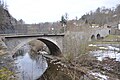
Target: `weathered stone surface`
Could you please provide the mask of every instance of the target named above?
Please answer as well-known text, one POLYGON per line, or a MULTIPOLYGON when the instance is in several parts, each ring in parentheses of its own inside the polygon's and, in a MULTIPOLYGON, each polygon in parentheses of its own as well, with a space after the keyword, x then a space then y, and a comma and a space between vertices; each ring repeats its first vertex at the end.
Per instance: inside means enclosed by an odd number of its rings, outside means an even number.
POLYGON ((4 42, 3 42, 1 38, 0 39, 0 55, 6 54, 6 51, 7 47, 4 42))
POLYGON ((2 13, 4 13, 0 15, 1 19, 0 20, 0 34, 4 34, 13 33, 15 28, 14 26, 17 24, 17 20, 11 16, 8 10, 4 9, 2 9, 2 13))

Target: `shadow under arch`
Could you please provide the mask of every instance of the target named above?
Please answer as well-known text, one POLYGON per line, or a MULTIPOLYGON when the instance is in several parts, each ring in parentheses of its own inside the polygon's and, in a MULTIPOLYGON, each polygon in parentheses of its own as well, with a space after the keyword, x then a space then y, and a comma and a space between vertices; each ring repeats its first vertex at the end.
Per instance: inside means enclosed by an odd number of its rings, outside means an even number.
POLYGON ((45 45, 46 44, 50 52, 50 55, 58 56, 58 55, 62 54, 62 53, 59 46, 54 42, 54 41, 42 38, 38 38, 36 39, 32 39, 22 42, 15 47, 12 51, 11 53, 14 55, 20 48, 31 41, 38 40, 42 41, 45 45))
POLYGON ((111 31, 109 29, 109 34, 111 34, 111 31))
POLYGON ((95 35, 92 35, 91 38, 91 40, 95 40, 95 35))
POLYGON ((101 39, 101 38, 100 34, 97 34, 96 38, 97 36, 97 40, 101 39))
POLYGON ((37 40, 39 40, 46 44, 50 52, 50 55, 55 55, 56 56, 61 54, 62 53, 58 45, 56 44, 55 43, 55 42, 42 38, 38 38, 37 40))

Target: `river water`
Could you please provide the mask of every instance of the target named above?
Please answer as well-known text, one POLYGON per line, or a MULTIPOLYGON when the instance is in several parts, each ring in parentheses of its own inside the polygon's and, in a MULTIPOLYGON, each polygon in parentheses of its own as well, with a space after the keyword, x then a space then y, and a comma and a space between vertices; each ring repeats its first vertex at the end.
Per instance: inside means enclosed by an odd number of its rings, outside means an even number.
POLYGON ((30 50, 29 46, 27 45, 23 46, 19 51, 18 49, 17 53, 13 56, 16 64, 15 67, 16 65, 16 70, 17 70, 19 74, 18 73, 19 79, 20 80, 34 80, 38 78, 44 73, 48 66, 45 58, 41 55, 35 54, 37 53, 32 53, 30 50))

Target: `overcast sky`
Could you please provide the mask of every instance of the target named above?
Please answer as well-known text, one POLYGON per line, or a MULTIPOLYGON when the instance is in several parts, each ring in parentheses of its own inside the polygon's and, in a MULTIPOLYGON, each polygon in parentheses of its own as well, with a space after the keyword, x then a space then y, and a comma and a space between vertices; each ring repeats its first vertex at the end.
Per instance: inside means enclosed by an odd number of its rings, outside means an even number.
POLYGON ((8 9, 11 15, 17 19, 17 20, 22 19, 27 23, 32 23, 47 22, 51 22, 58 21, 62 18, 60 17, 66 13, 68 13, 69 16, 68 17, 69 19, 73 19, 77 16, 79 18, 84 14, 92 10, 94 10, 98 8, 99 7, 105 6, 105 7, 109 8, 116 7, 117 4, 120 4, 120 0, 5 0, 8 6, 8 9))

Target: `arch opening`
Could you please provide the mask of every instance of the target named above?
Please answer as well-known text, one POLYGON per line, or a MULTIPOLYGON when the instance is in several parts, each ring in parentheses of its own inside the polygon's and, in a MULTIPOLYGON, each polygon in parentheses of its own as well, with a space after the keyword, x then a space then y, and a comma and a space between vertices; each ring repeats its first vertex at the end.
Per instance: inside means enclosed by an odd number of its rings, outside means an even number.
POLYGON ((97 34, 97 40, 101 39, 101 38, 100 34, 97 34))
MULTIPOLYGON (((44 43, 44 45, 45 43, 48 48, 50 52, 50 55, 58 56, 59 55, 62 53, 59 47, 56 43, 53 42, 55 41, 46 40, 48 39, 39 38, 38 39, 34 39, 34 40, 38 40, 44 43)), ((23 42, 16 46, 12 52, 11 52, 13 55, 24 45, 30 42, 31 41, 33 41, 33 39, 31 40, 29 40, 25 42, 23 42)))
POLYGON ((92 35, 91 38, 91 40, 95 40, 95 35, 92 35))
POLYGON ((36 39, 39 40, 46 44, 50 52, 50 55, 56 55, 54 56, 59 55, 61 54, 61 51, 59 47, 54 43, 46 39, 45 39, 39 38, 41 39, 36 39))
POLYGON ((111 33, 110 29, 109 31, 109 35, 111 33))

